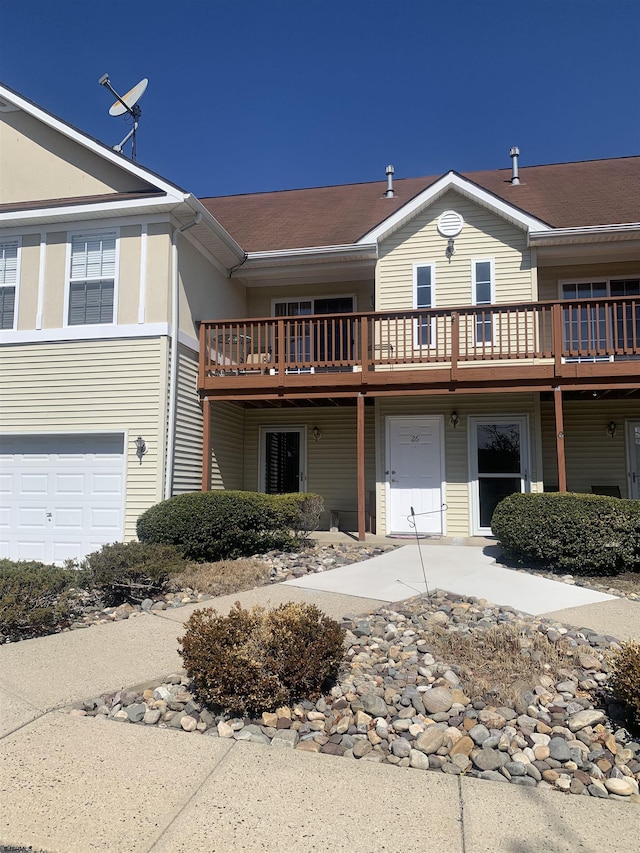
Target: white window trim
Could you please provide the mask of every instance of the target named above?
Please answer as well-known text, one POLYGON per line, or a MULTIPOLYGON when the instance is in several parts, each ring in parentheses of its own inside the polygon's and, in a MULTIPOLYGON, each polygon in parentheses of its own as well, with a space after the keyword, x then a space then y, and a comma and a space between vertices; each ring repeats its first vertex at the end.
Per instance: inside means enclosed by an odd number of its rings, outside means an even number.
POLYGON ((264 468, 266 448, 266 432, 298 432, 300 435, 300 463, 299 492, 308 492, 307 475, 307 425, 302 425, 264 424, 259 426, 258 471, 258 492, 265 493, 266 486, 264 468))
MULTIPOLYGON (((418 271, 420 268, 429 267, 431 271, 431 304, 428 309, 435 309, 436 281, 436 263, 428 261, 413 263, 413 289, 412 302, 414 310, 422 310, 418 303, 418 271)), ((430 342, 426 345, 420 343, 420 339, 417 317, 413 323, 413 344, 414 350, 420 350, 436 348, 437 342, 435 338, 436 334, 435 316, 430 320, 430 342)))
POLYGON ((1 331, 8 332, 17 330, 18 326, 19 302, 21 271, 22 239, 17 236, 16 237, 6 238, 3 237, 0 241, 0 245, 17 244, 16 275, 16 280, 15 285, 0 285, 8 287, 14 286, 14 305, 13 324, 11 329, 6 329, 1 331))
MULTIPOLYGON (((357 295, 354 293, 332 293, 328 294, 318 294, 309 296, 273 297, 271 300, 271 317, 276 318, 275 307, 277 303, 300 302, 311 302, 313 307, 313 303, 317 300, 351 298, 353 306, 352 313, 357 312, 357 295)), ((308 315, 298 315, 301 316, 310 316, 308 315)))
MULTIPOLYGON (((477 426, 484 424, 507 424, 517 422, 521 425, 521 452, 520 456, 521 464, 520 478, 523 484, 522 493, 529 493, 531 489, 531 436, 529 415, 524 413, 510 415, 506 414, 493 415, 469 415, 467 419, 468 425, 468 476, 470 496, 469 505, 469 528, 473 536, 492 536, 491 528, 480 527, 479 473, 477 469, 477 426)), ((495 474, 496 478, 505 479, 517 476, 513 474, 495 474)))
POLYGON ((626 419, 625 423, 626 441, 626 453, 628 484, 628 497, 632 499, 640 499, 640 469, 636 462, 635 437, 635 431, 636 425, 640 427, 640 419, 626 419))
POLYGON ((85 229, 67 233, 66 254, 66 269, 63 323, 63 328, 79 328, 116 326, 118 321, 118 302, 120 259, 120 228, 110 228, 108 229, 85 229), (69 309, 71 278, 71 264, 72 242, 74 238, 88 236, 106 236, 115 235, 115 258, 114 281, 113 312, 113 320, 109 323, 83 324, 69 324, 69 309))
MULTIPOLYGON (((477 257, 471 259, 471 301, 473 306, 481 307, 488 306, 495 306, 495 292, 496 288, 495 283, 495 257, 477 257), (488 263, 490 264, 490 302, 477 302, 477 290, 476 267, 477 263, 488 263)), ((491 342, 477 340, 477 319, 474 324, 473 335, 474 346, 479 347, 496 344, 496 325, 492 317, 491 324, 491 342)))
POLYGON ((558 279, 558 299, 564 301, 571 301, 563 299, 563 285, 576 285, 588 283, 590 284, 600 282, 605 283, 607 290, 607 298, 609 298, 611 281, 635 279, 640 279, 640 272, 635 272, 637 273, 603 276, 595 276, 576 278, 558 279))

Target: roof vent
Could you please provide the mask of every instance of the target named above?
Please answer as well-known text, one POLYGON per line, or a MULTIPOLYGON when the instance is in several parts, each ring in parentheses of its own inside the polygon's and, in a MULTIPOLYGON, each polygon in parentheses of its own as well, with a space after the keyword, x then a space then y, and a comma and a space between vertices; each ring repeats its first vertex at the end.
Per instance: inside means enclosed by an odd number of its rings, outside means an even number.
POLYGON ((511 185, 519 185, 520 181, 518 171, 518 160, 520 152, 518 147, 515 146, 510 149, 510 156, 512 159, 512 170, 511 185))
POLYGON ((385 197, 390 198, 394 198, 393 181, 394 169, 393 165, 387 165, 385 170, 387 178, 387 189, 385 193, 385 197))

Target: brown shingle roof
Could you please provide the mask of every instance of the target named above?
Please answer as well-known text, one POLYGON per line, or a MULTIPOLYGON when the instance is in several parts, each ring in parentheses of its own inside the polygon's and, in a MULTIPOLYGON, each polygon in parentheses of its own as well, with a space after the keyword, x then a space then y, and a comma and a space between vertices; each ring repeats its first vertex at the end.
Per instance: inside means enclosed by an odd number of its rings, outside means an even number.
MULTIPOLYGON (((200 200, 246 251, 260 251, 353 243, 441 177, 440 176, 400 179, 394 182, 395 198, 385 199, 386 181, 234 196, 205 198, 200 200)), ((514 186, 510 184, 511 169, 462 173, 464 177, 533 216, 557 228, 640 222, 640 156, 613 159, 526 167, 520 167, 521 185, 514 186)))

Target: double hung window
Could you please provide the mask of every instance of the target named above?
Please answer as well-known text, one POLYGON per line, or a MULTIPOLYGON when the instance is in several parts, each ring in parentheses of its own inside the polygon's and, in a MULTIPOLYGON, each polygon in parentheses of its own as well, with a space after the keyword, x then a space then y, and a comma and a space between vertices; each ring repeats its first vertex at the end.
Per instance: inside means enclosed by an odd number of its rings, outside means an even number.
POLYGON ((18 281, 18 265, 19 243, 17 239, 0 241, 0 329, 4 330, 13 329, 15 324, 16 314, 15 308, 16 304, 16 292, 18 281))
POLYGON ((116 238, 116 234, 112 232, 103 234, 73 235, 71 239, 71 255, 68 306, 68 325, 101 324, 109 324, 115 322, 116 238))
MULTIPOLYGON (((435 283, 435 266, 431 264, 416 264, 414 268, 414 309, 430 309, 434 307, 435 283)), ((435 345, 435 332, 434 319, 427 314, 420 314, 415 322, 414 339, 415 347, 430 347, 435 345)))
MULTIPOLYGON (((490 306, 494 300, 494 264, 493 259, 472 260, 472 298, 474 306, 490 306)), ((475 339, 477 345, 487 345, 493 343, 493 328, 492 311, 482 309, 476 312, 475 323, 475 339)))
POLYGON ((640 346, 640 278, 635 278, 621 279, 603 279, 595 281, 567 282, 561 283, 561 297, 569 303, 563 310, 564 348, 570 357, 609 358, 611 348, 618 354, 637 352, 640 346), (586 303, 587 300, 605 299, 609 297, 624 300, 625 305, 607 301, 600 304, 586 303))

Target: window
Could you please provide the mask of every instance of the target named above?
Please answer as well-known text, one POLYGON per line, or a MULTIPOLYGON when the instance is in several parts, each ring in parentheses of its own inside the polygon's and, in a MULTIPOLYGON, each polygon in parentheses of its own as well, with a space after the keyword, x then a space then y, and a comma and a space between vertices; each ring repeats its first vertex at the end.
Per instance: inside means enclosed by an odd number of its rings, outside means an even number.
MULTIPOLYGON (((328 362, 351 360, 353 356, 352 325, 350 320, 337 318, 326 322, 291 321, 287 323, 287 336, 285 346, 285 360, 292 365, 292 369, 307 369, 311 361, 328 362)), ((273 313, 275 317, 303 317, 307 315, 336 315, 351 314, 354 310, 355 297, 351 296, 319 297, 303 300, 281 301, 276 299, 273 303, 273 313)))
POLYGON ((15 308, 16 302, 16 291, 18 280, 18 265, 19 241, 15 239, 0 242, 0 329, 5 330, 14 328, 16 316, 15 308))
POLYGON ((71 263, 68 302, 68 325, 103 324, 114 323, 116 251, 116 233, 99 235, 74 235, 71 239, 71 263))
MULTIPOLYGON (((433 264, 415 264, 414 269, 414 309, 431 309, 434 305, 435 277, 435 268, 433 264)), ((429 347, 435 345, 435 333, 434 318, 427 315, 419 315, 415 323, 414 341, 416 347, 429 347)))
MULTIPOLYGON (((474 305, 478 306, 491 305, 494 300, 494 259, 472 260, 472 300, 474 305)), ((492 343, 492 334, 493 330, 492 319, 492 312, 482 310, 476 313, 475 325, 476 343, 482 345, 492 343)))
MULTIPOLYGON (((582 304, 568 305, 563 309, 565 350, 574 356, 598 357, 598 350, 603 351, 612 347, 618 353, 636 351, 640 345, 640 304, 634 301, 640 294, 640 278, 604 279, 595 281, 561 282, 561 298, 568 301, 604 299, 610 297, 629 301, 624 305, 609 303, 598 305, 582 304)), ((608 359, 608 355, 600 357, 608 359)))

